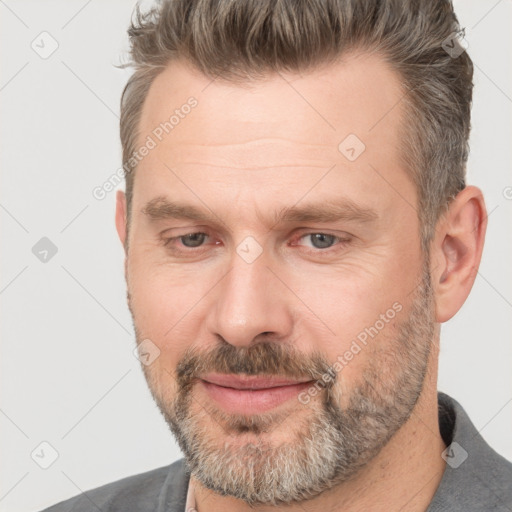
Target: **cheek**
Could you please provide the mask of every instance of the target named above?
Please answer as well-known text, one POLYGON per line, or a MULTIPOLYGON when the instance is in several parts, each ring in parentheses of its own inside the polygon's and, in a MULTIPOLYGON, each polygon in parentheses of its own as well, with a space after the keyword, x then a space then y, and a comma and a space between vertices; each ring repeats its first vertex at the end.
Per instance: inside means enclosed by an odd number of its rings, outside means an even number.
POLYGON ((302 277, 295 281, 298 295, 307 308, 301 307, 299 326, 302 338, 309 340, 312 349, 320 351, 332 366, 338 361, 337 367, 348 381, 352 381, 368 366, 369 361, 379 357, 379 352, 390 349, 397 334, 399 324, 404 321, 405 305, 409 300, 408 295, 414 282, 412 268, 407 278, 400 280, 397 275, 399 267, 391 258, 383 258, 378 265, 372 266, 368 264, 360 267, 356 265, 334 272, 316 273, 314 280, 302 277))
POLYGON ((182 286, 176 286, 160 273, 146 267, 136 270, 133 264, 129 266, 129 277, 131 301, 131 310, 139 341, 148 340, 156 346, 157 356, 152 363, 144 367, 144 372, 149 385, 153 393, 166 403, 175 397, 177 390, 175 375, 176 368, 183 355, 190 344, 190 340, 199 337, 193 330, 198 323, 194 321, 193 314, 188 303, 189 290, 182 286))
POLYGON ((164 354, 180 354, 189 347, 191 340, 197 340, 199 327, 204 323, 200 317, 202 313, 202 302, 212 284, 205 275, 193 270, 191 265, 188 270, 172 268, 168 265, 152 261, 150 253, 146 254, 142 251, 138 253, 134 251, 130 257, 127 268, 129 289, 131 298, 131 309, 139 336, 151 339, 164 354))

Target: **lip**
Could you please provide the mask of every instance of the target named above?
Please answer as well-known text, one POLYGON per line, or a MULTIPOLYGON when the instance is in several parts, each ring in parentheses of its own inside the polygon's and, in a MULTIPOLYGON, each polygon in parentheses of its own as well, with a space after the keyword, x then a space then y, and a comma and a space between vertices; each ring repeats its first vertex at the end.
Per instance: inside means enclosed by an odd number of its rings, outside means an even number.
POLYGON ((294 398, 297 399, 300 392, 311 386, 313 381, 296 380, 274 377, 249 376, 245 377, 231 375, 209 374, 201 377, 200 382, 208 397, 228 413, 239 414, 256 414, 268 411, 294 398))
POLYGON ((297 380, 271 376, 246 376, 210 373, 201 377, 202 380, 219 386, 242 390, 252 390, 267 389, 292 385, 296 385, 307 382, 311 382, 311 379, 297 380))

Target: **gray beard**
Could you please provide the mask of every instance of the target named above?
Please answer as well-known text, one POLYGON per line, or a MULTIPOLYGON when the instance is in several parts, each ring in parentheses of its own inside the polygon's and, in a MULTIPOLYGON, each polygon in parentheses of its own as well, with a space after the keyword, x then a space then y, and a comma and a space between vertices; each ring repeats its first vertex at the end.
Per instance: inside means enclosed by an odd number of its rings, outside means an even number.
POLYGON ((395 433, 409 418, 421 394, 427 370, 431 347, 434 336, 433 297, 428 269, 425 264, 422 281, 415 291, 409 316, 402 322, 397 322, 397 335, 380 346, 378 337, 362 350, 372 352, 358 383, 351 383, 348 405, 341 409, 342 388, 347 385, 343 379, 343 370, 324 386, 319 400, 311 400, 309 414, 306 420, 294 422, 288 429, 288 441, 278 445, 266 439, 265 434, 275 429, 290 416, 290 412, 246 415, 228 414, 208 404, 204 407, 194 399, 192 391, 198 375, 205 372, 259 374, 318 379, 327 373, 331 365, 318 353, 307 357, 282 344, 264 341, 248 347, 238 348, 226 343, 206 354, 190 349, 176 367, 177 394, 172 400, 163 399, 160 385, 148 367, 142 366, 153 397, 183 452, 189 470, 202 485, 220 495, 237 498, 250 505, 278 505, 304 502, 352 478, 377 455, 395 433), (224 430, 221 434, 214 434, 211 427, 213 421, 224 430), (240 443, 240 437, 247 434, 255 441, 240 443), (198 412, 190 412, 195 400, 200 407, 198 412))

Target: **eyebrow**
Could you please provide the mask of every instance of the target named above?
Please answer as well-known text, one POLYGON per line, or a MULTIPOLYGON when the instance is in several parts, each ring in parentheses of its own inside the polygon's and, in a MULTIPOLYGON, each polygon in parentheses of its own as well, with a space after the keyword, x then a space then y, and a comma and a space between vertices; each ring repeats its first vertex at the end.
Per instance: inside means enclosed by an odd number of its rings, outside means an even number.
MULTIPOLYGON (((378 216, 377 212, 370 208, 360 206, 348 199, 344 198, 337 201, 328 201, 320 203, 312 203, 299 206, 284 207, 275 212, 270 222, 272 226, 281 223, 316 222, 322 223, 333 222, 342 220, 366 223, 377 220, 378 216)), ((211 211, 203 210, 191 205, 171 201, 162 195, 149 201, 142 209, 142 213, 146 215, 152 220, 166 220, 171 219, 188 220, 209 223, 224 223, 221 219, 211 211)))

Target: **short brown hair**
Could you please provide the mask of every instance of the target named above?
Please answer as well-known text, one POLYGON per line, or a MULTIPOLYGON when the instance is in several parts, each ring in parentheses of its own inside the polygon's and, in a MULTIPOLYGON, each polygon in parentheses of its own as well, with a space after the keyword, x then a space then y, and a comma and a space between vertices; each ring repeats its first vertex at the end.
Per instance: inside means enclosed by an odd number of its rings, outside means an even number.
POLYGON ((120 130, 126 179, 126 192, 129 218, 135 169, 129 168, 128 161, 135 150, 142 107, 152 81, 172 60, 184 58, 206 76, 234 82, 263 77, 271 72, 311 70, 318 65, 331 62, 350 50, 366 50, 379 53, 398 74, 404 89, 404 114, 401 137, 401 156, 418 190, 422 244, 426 251, 438 218, 454 196, 465 187, 465 170, 468 154, 473 67, 467 52, 453 54, 446 50, 445 41, 452 47, 461 31, 450 0, 163 0, 144 14, 137 5, 128 33, 131 45, 131 63, 135 70, 122 93, 120 130))

